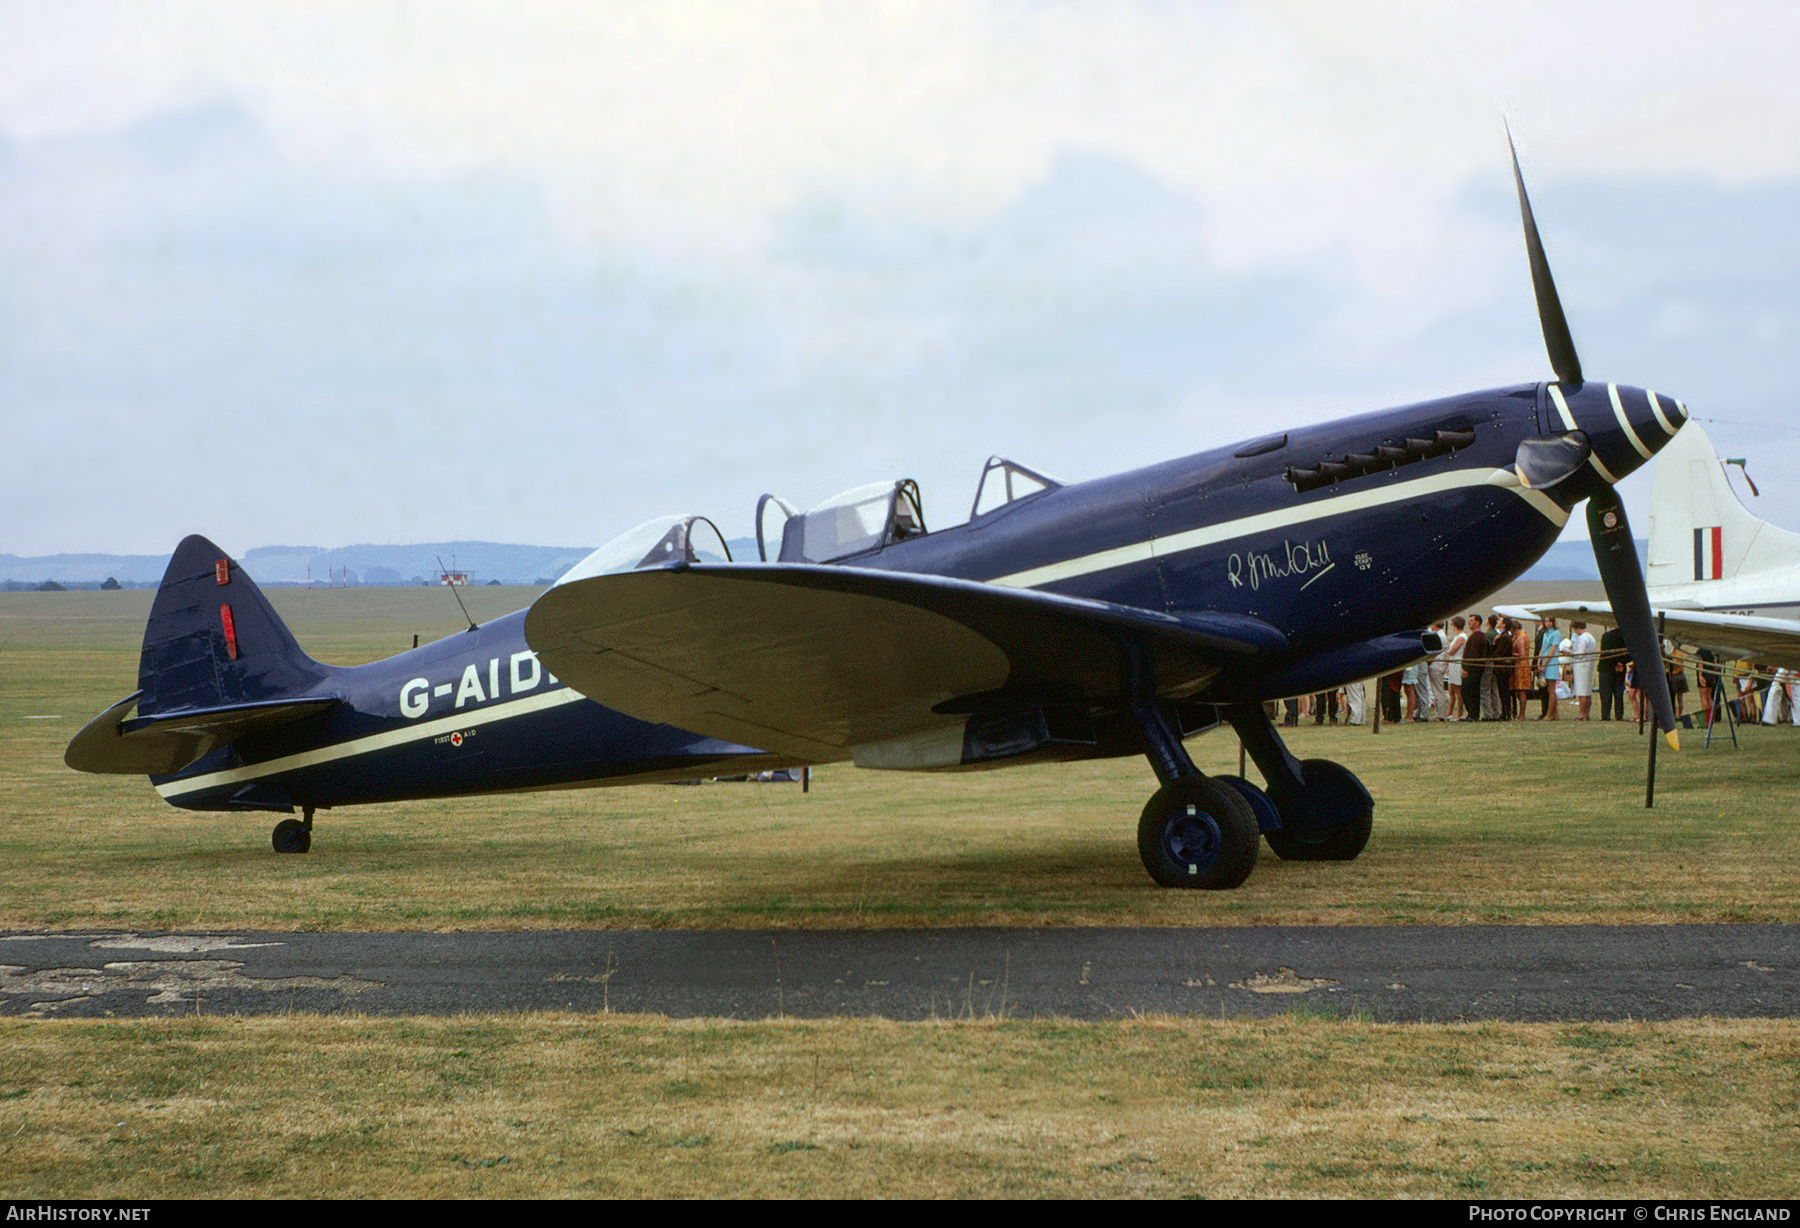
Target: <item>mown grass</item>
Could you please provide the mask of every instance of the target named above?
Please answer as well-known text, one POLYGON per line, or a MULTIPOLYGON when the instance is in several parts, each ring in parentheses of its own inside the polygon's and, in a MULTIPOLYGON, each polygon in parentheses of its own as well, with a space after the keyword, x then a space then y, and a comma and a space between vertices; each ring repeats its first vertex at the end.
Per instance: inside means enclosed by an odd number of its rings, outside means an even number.
MULTIPOLYGON (((1297 755, 1339 758, 1362 776, 1378 799, 1376 834, 1363 858, 1347 864, 1285 864, 1267 852, 1243 889, 1215 894, 1156 890, 1135 855, 1135 818, 1154 781, 1137 759, 947 775, 886 774, 830 765, 807 796, 791 785, 648 786, 398 804, 322 812, 311 855, 279 858, 267 846, 272 816, 197 814, 169 808, 138 778, 84 776, 62 766, 61 749, 85 719, 132 688, 146 593, 0 594, 0 926, 405 929, 434 928, 1168 924, 1779 921, 1791 919, 1800 880, 1800 735, 1794 728, 1743 728, 1737 749, 1688 734, 1681 754, 1662 753, 1655 810, 1643 809, 1643 741, 1633 726, 1563 723, 1290 730, 1297 755)), ((442 590, 277 591, 303 643, 338 662, 358 662, 458 628, 461 619, 442 590)), ((1228 730, 1190 743, 1204 771, 1236 771, 1238 745, 1228 730)), ((502 610, 522 603, 529 594, 490 589, 469 594, 502 610)))
POLYGON ((421 1020, 291 1017, 120 1022, 0 1022, 0 1153, 10 1197, 878 1196, 1640 1198, 1770 1198, 1790 1196, 1797 1155, 1800 1024, 1790 1021, 1430 1027, 1297 1017, 1263 1021, 989 1021, 918 1024, 865 1021, 727 1023, 627 1017, 534 1016, 421 1020))
MULTIPOLYGON (((303 1016, 132 1021, 0 1020, 0 1156, 10 1197, 531 1196, 1785 1197, 1793 1188, 1800 1026, 1791 1021, 1466 1026, 1382 1025, 1312 1012, 1268 1020, 718 1022, 560 1015, 442 1020, 303 1016)), ((790 786, 649 787, 377 807, 323 814, 313 855, 279 858, 267 850, 267 818, 194 815, 168 808, 139 780, 82 776, 61 766, 61 748, 83 720, 132 689, 147 593, 0 596, 0 927, 425 929, 593 926, 1591 922, 1791 919, 1800 764, 1793 730, 1745 729, 1742 748, 1665 754, 1656 811, 1641 808, 1641 741, 1628 729, 1548 725, 1296 730, 1297 754, 1342 758, 1368 780, 1380 803, 1375 840, 1357 863, 1318 867, 1264 860, 1243 890, 1218 894, 1157 891, 1138 867, 1131 834, 1150 776, 1134 761, 940 778, 827 770, 810 796, 790 786)), ((353 664, 460 628, 441 590, 276 593, 303 643, 324 659, 353 664)), ((1227 733, 1192 744, 1206 771, 1236 770, 1236 744, 1227 733)), ((524 594, 471 590, 479 619, 523 603, 524 594)))

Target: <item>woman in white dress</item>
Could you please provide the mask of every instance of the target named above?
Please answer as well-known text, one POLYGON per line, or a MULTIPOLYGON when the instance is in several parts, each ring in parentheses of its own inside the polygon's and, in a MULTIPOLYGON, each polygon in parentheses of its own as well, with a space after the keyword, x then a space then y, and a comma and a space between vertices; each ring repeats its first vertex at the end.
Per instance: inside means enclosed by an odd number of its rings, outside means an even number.
POLYGON ((1775 671, 1764 704, 1761 723, 1770 726, 1777 725, 1785 714, 1792 724, 1797 723, 1795 706, 1796 676, 1795 671, 1782 668, 1775 671))
POLYGON ((1463 710, 1462 688, 1463 672, 1461 661, 1467 641, 1464 618, 1459 615, 1451 619, 1455 634, 1442 656, 1447 664, 1447 681, 1449 692, 1449 705, 1448 720, 1458 720, 1463 710))
POLYGON ((1560 637, 1556 652, 1556 660, 1561 679, 1556 685, 1563 689, 1558 691, 1559 697, 1570 698, 1573 694, 1571 683, 1574 669, 1573 640, 1567 635, 1560 637))
POLYGON ((1571 639, 1563 641, 1569 650, 1569 660, 1572 664, 1572 670, 1564 670, 1565 677, 1572 678, 1571 690, 1578 703, 1579 714, 1577 720, 1590 720, 1590 709, 1596 663, 1597 643, 1587 631, 1585 622, 1575 621, 1571 623, 1571 639))

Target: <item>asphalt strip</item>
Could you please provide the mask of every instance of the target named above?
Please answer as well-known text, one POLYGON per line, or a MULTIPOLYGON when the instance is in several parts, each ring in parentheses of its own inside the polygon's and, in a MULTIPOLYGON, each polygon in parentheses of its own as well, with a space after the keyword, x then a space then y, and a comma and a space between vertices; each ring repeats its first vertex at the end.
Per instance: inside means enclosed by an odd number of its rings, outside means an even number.
POLYGON ((1549 1021, 1795 1016, 1800 1013, 1800 927, 1781 925, 1671 925, 1659 926, 1320 927, 1059 929, 1019 928, 852 931, 747 930, 406 933, 16 933, 0 935, 0 1014, 33 1017, 108 1017, 297 1012, 408 1015, 541 1011, 736 1018, 884 1017, 897 1020, 1058 1017, 1104 1019, 1146 1014, 1257 1018, 1301 1009, 1394 1022, 1480 1020, 1549 1021))

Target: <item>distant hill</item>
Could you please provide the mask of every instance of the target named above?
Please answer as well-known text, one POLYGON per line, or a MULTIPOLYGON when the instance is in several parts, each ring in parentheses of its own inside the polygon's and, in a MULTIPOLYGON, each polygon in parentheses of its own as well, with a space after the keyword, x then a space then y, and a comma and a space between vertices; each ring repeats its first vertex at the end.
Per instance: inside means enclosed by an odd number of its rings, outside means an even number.
POLYGON ((98 588, 108 578, 116 579, 124 587, 155 587, 160 581, 170 558, 170 554, 154 555, 67 554, 27 557, 0 553, 0 583, 9 591, 35 588, 46 581, 55 581, 69 588, 98 588))
MULTIPOLYGON (((1600 577, 1590 541, 1559 541, 1530 569, 1519 577, 1519 581, 1599 581, 1600 577)), ((1634 539, 1641 570, 1648 559, 1648 539, 1634 539)))
MULTIPOLYGON (((435 582, 440 555, 445 566, 468 574, 471 583, 532 584, 555 579, 592 551, 590 546, 553 547, 470 541, 397 545, 357 545, 328 549, 311 546, 264 545, 247 551, 239 560, 255 581, 267 587, 302 586, 309 582, 320 587, 336 584, 395 586, 435 582)), ((126 587, 156 587, 166 569, 170 555, 65 554, 29 557, 0 554, 0 585, 10 590, 33 589, 49 579, 73 588, 96 588, 110 576, 126 587)))
POLYGON ((258 583, 270 586, 343 583, 347 568, 349 584, 389 586, 434 582, 441 567, 466 573, 473 584, 530 584, 554 580, 593 550, 592 546, 551 547, 474 541, 455 541, 401 545, 360 544, 328 549, 305 546, 264 546, 248 550, 240 561, 258 583))
MULTIPOLYGON (((553 581, 592 551, 590 546, 553 547, 471 541, 401 545, 362 544, 328 549, 312 546, 269 545, 248 550, 240 561, 259 584, 272 587, 304 585, 337 585, 401 586, 435 581, 440 556, 446 566, 467 573, 473 584, 526 585, 553 581)), ((30 557, 0 554, 0 585, 13 592, 53 581, 75 588, 96 588, 109 577, 126 587, 155 587, 166 568, 170 555, 66 554, 30 557)), ((1529 581, 1591 581, 1600 579, 1590 545, 1586 541, 1557 542, 1520 580, 1529 581)), ((735 559, 756 561, 755 541, 747 538, 728 543, 735 559)), ((1636 542, 1641 561, 1647 556, 1647 541, 1636 542)))

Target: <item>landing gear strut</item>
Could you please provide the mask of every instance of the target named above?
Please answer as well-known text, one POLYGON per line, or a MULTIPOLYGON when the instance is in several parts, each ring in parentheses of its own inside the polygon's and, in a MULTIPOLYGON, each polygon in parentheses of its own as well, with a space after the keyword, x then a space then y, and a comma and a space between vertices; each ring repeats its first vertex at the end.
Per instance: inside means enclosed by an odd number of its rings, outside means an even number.
POLYGON ((1142 811, 1138 831, 1138 847, 1143 864, 1156 882, 1165 887, 1218 890, 1238 887, 1254 869, 1259 848, 1258 823, 1249 805, 1232 789, 1204 776, 1193 764, 1164 707, 1155 698, 1148 654, 1135 647, 1125 650, 1126 696, 1145 740, 1147 756, 1162 785, 1142 811))
POLYGON ((1279 829, 1263 831, 1272 850, 1285 861, 1334 861, 1355 859, 1366 845, 1372 831, 1373 799, 1359 779, 1340 764, 1322 759, 1296 760, 1285 746, 1260 704, 1233 704, 1222 709, 1268 784, 1267 795, 1280 817, 1279 829))
POLYGON ((314 807, 306 806, 303 810, 303 821, 290 818, 282 820, 274 827, 271 838, 273 848, 276 853, 301 854, 309 852, 313 822, 314 807))

